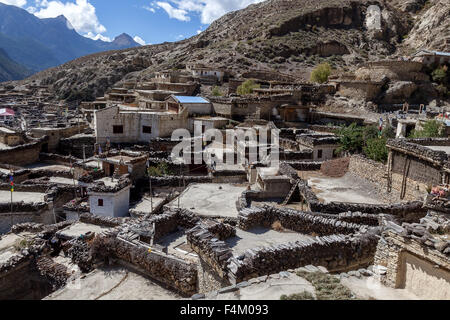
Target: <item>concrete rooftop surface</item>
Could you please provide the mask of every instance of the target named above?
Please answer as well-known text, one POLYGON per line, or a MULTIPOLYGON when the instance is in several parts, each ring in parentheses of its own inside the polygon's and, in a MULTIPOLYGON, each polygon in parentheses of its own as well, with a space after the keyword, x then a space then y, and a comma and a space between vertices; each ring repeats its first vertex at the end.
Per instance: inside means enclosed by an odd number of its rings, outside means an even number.
MULTIPOLYGON (((245 187, 236 186, 232 184, 192 184, 180 195, 180 207, 186 209, 190 210, 199 215, 204 216, 236 217, 238 214, 235 204, 239 197, 246 189, 245 187)), ((168 206, 174 207, 178 207, 178 199, 174 199, 168 206)))

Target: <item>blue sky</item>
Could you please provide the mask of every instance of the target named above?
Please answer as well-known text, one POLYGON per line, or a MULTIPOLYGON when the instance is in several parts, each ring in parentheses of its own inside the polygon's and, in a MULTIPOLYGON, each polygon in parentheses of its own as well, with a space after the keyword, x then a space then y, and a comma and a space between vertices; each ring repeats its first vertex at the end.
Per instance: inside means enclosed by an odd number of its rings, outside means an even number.
POLYGON ((67 18, 78 33, 91 38, 111 41, 116 36, 124 32, 135 38, 136 41, 142 44, 154 44, 169 41, 175 41, 190 37, 206 29, 211 22, 228 12, 243 8, 253 3, 261 2, 263 0, 54 0, 0 0, 0 2, 21 7, 41 18, 55 17, 62 14, 67 18))

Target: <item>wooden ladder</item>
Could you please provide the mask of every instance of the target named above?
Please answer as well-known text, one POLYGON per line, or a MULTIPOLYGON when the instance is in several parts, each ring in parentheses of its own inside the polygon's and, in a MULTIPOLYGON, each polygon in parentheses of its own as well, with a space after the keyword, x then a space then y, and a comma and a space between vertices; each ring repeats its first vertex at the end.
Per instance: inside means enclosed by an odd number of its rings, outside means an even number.
POLYGON ((292 197, 295 191, 296 190, 299 183, 299 179, 298 181, 297 179, 290 191, 282 204, 283 205, 287 205, 290 200, 292 197))

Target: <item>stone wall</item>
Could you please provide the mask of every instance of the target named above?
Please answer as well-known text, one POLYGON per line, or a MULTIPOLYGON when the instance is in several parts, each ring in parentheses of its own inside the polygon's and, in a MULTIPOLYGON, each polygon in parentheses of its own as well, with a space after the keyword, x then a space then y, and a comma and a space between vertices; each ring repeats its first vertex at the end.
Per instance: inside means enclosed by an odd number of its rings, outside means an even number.
MULTIPOLYGON (((373 183, 380 193, 387 193, 387 166, 381 163, 366 158, 360 155, 352 155, 350 158, 350 162, 348 172, 355 176, 363 178, 373 183)), ((421 197, 426 191, 427 186, 409 178, 407 180, 405 198, 403 199, 410 201, 420 199, 421 197)), ((393 199, 400 199, 400 194, 403 178, 402 174, 392 172, 392 190, 390 198, 393 199)))
POLYGON ((323 266, 332 272, 340 272, 362 267, 366 267, 372 263, 378 240, 375 235, 369 234, 351 236, 333 235, 306 240, 300 240, 294 243, 290 243, 282 245, 263 248, 250 249, 245 252, 243 259, 231 258, 227 267, 229 271, 228 276, 229 281, 233 284, 237 283, 260 276, 267 275, 285 270, 292 269, 312 264, 323 266))
POLYGON ((197 269, 196 265, 188 263, 178 258, 154 251, 149 252, 149 248, 143 245, 139 245, 118 238, 113 233, 105 234, 95 238, 92 247, 93 256, 102 259, 106 257, 113 257, 129 263, 145 271, 145 273, 153 279, 185 296, 191 296, 197 292, 197 269))
POLYGON ((25 166, 39 161, 39 154, 41 150, 42 146, 46 139, 41 139, 28 144, 24 144, 10 149, 6 149, 0 150, 0 163, 5 164, 9 164, 17 166, 25 166))
POLYGON ((192 249, 222 278, 226 278, 226 268, 228 259, 232 257, 232 251, 225 242, 221 241, 210 231, 206 225, 200 223, 187 232, 187 240, 192 249))
POLYGON ((84 153, 87 159, 94 156, 95 153, 94 146, 96 142, 96 139, 94 135, 78 135, 73 137, 62 139, 61 138, 58 149, 59 153, 65 155, 69 155, 71 154, 79 159, 83 159, 83 145, 84 147, 84 153))
POLYGON ((338 216, 334 219, 311 213, 297 211, 292 209, 278 208, 268 206, 264 206, 264 208, 250 208, 244 209, 239 212, 239 227, 244 230, 248 230, 254 227, 261 226, 269 228, 277 221, 281 223, 282 227, 290 230, 304 234, 318 234, 322 236, 337 234, 352 234, 362 230, 368 230, 365 226, 339 220, 338 216))
POLYGON ((450 266, 448 256, 435 249, 421 243, 417 240, 412 238, 408 239, 402 236, 397 232, 390 230, 384 232, 382 238, 379 242, 375 256, 375 264, 385 268, 385 273, 381 278, 382 283, 390 287, 405 289, 424 299, 450 299, 450 266), (426 286, 422 285, 426 282, 426 286))
POLYGON ((119 226, 126 221, 125 220, 124 218, 117 218, 93 215, 89 213, 85 213, 80 215, 79 221, 84 223, 89 224, 95 225, 103 227, 109 227, 113 228, 119 226))

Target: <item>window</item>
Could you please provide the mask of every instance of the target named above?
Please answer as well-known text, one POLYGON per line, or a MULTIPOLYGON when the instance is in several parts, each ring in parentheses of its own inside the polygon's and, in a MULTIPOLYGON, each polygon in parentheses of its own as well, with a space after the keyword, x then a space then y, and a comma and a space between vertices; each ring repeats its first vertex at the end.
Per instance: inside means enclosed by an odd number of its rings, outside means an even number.
POLYGON ((113 133, 116 134, 123 134, 123 125, 114 125, 113 128, 113 133))
POLYGON ((334 149, 333 152, 333 158, 337 158, 338 157, 337 150, 338 149, 334 149))
POLYGON ((151 134, 152 132, 152 127, 150 126, 143 126, 143 133, 147 134, 151 134))
POLYGON ((98 199, 98 205, 99 207, 103 207, 104 205, 104 200, 102 199, 98 199))
POLYGON ((318 159, 321 159, 323 156, 323 150, 318 150, 318 159))

